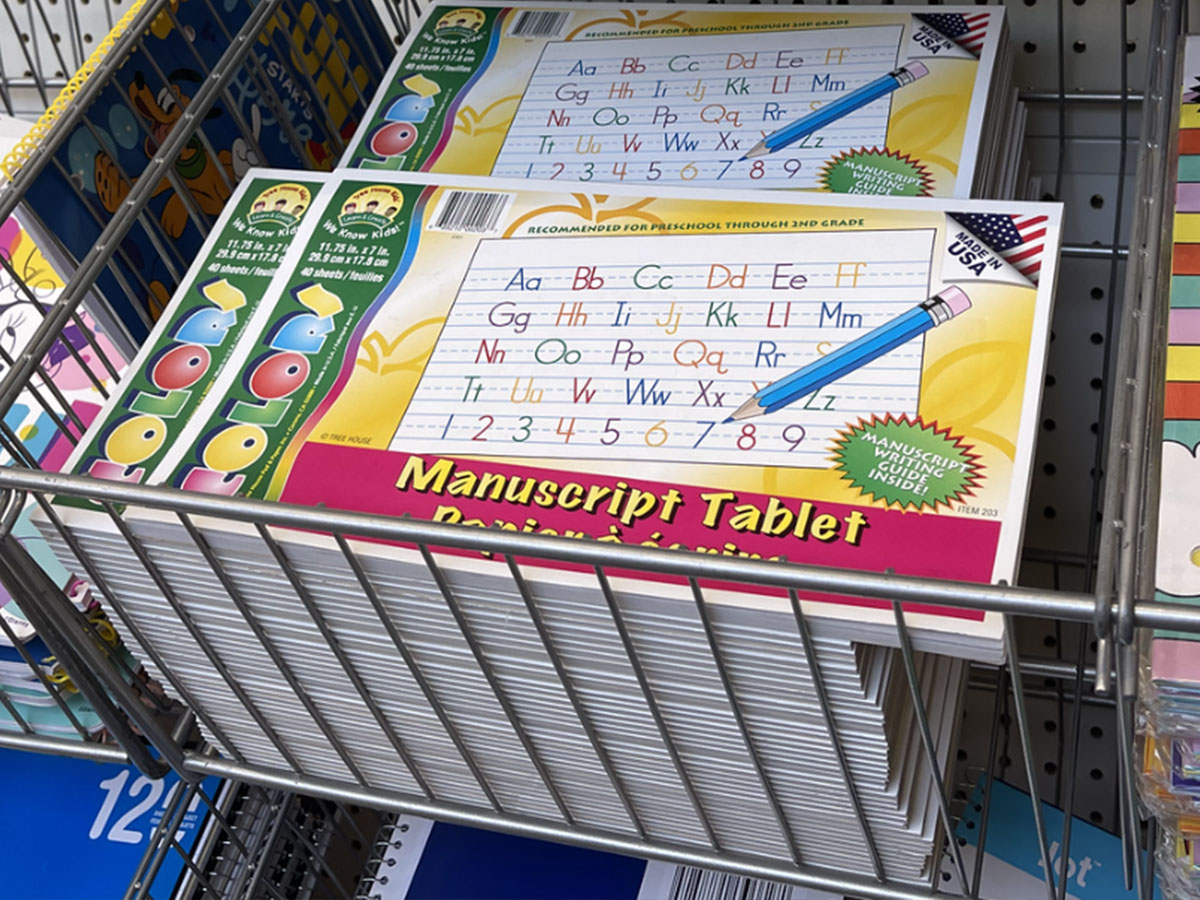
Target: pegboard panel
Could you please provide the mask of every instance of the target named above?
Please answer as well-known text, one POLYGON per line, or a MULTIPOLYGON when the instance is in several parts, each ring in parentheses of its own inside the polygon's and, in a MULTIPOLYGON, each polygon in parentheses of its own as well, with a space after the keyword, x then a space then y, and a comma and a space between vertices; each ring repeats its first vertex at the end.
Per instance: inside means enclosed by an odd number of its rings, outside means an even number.
POLYGON ((79 68, 134 0, 0 0, 0 64, 14 114, 35 119, 44 108, 42 95, 35 86, 35 73, 43 80, 46 93, 51 101, 72 74, 79 68))

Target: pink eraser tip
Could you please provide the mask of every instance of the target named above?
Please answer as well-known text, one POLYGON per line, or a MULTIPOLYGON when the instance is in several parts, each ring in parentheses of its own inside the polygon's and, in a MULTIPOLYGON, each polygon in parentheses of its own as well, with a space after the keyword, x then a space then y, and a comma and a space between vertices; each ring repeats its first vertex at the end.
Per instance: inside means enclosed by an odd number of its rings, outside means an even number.
POLYGON ((916 61, 910 61, 903 66, 912 76, 914 80, 919 79, 927 75, 929 71, 927 67, 922 62, 916 61))
POLYGON ((956 286, 951 286, 942 291, 937 295, 948 305, 953 317, 960 315, 970 308, 972 304, 966 293, 956 286))

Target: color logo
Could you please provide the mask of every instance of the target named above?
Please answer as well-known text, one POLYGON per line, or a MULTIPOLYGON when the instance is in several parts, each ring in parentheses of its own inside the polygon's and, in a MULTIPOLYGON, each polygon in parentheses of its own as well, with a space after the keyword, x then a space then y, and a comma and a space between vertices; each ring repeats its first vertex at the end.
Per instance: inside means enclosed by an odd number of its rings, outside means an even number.
POLYGON ((480 33, 485 21, 484 13, 478 9, 470 8, 460 8, 444 14, 438 21, 435 27, 435 36, 439 38, 449 38, 465 42, 477 40, 481 37, 480 33))
POLYGON ((292 182, 269 187, 256 197, 246 218, 249 224, 266 231, 282 231, 292 228, 299 223, 311 200, 311 193, 306 187, 292 182))
POLYGON ((378 235, 391 226, 403 206, 404 198, 400 190, 384 185, 373 185, 357 191, 346 200, 338 214, 338 223, 341 230, 356 235, 378 235))

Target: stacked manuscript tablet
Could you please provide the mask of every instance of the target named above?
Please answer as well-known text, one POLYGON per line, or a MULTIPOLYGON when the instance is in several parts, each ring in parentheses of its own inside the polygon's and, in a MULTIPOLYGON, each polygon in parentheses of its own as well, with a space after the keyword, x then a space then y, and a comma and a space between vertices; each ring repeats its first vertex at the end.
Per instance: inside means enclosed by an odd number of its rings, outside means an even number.
POLYGON ((429 8, 401 48, 341 164, 350 167, 621 184, 656 190, 664 186, 778 188, 901 196, 1026 197, 1019 183, 1025 113, 1016 96, 1004 8, 965 6, 918 13, 887 6, 818 10, 767 6, 704 6, 483 2, 466 7, 440 1, 429 8))
MULTIPOLYGON (((68 463, 73 471, 111 479, 509 530, 972 581, 1011 579, 1015 571, 1042 378, 1059 232, 1058 206, 992 201, 860 198, 605 186, 598 195, 551 183, 344 170, 330 177, 260 170, 245 178, 126 379, 68 463)), ((39 526, 70 561, 59 526, 74 536, 117 594, 105 599, 146 665, 199 713, 200 726, 230 756, 260 765, 628 835, 688 845, 712 836, 726 850, 792 860, 789 833, 805 862, 869 871, 869 862, 785 592, 702 582, 704 619, 691 584, 651 573, 595 572, 522 558, 518 583, 507 561, 442 547, 429 550, 286 530, 197 517, 198 542, 176 515, 135 507, 109 512, 62 497, 39 526), (677 769, 637 679, 640 666, 681 763, 677 769), (713 654, 723 660, 745 721, 735 718, 713 654), (683 784, 691 783, 709 818, 698 816, 683 784), (125 533, 137 536, 150 567, 133 554, 125 533)), ((922 754, 909 687, 895 650, 898 637, 891 605, 878 599, 801 594, 840 738, 888 875, 918 881, 934 870, 936 783, 922 754)), ((941 763, 950 748, 966 658, 1001 660, 1003 629, 997 615, 910 604, 906 621, 918 653, 917 674, 941 763)))

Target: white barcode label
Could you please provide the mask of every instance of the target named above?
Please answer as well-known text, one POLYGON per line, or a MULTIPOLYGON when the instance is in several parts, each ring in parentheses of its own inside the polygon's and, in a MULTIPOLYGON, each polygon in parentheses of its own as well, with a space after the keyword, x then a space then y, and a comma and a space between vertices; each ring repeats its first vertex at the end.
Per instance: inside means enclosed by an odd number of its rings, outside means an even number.
POLYGON ((515 37, 535 37, 550 38, 558 36, 568 21, 570 13, 558 11, 531 10, 519 11, 509 30, 509 35, 515 37))
POLYGON ((448 190, 435 213, 430 228, 434 230, 483 234, 493 233, 514 196, 510 193, 455 190, 448 190))
POLYGON ((649 860, 646 866, 637 900, 843 900, 842 896, 764 880, 649 860))
POLYGON ((687 866, 679 866, 668 895, 669 900, 787 900, 788 887, 780 884, 719 872, 710 871, 687 866))

